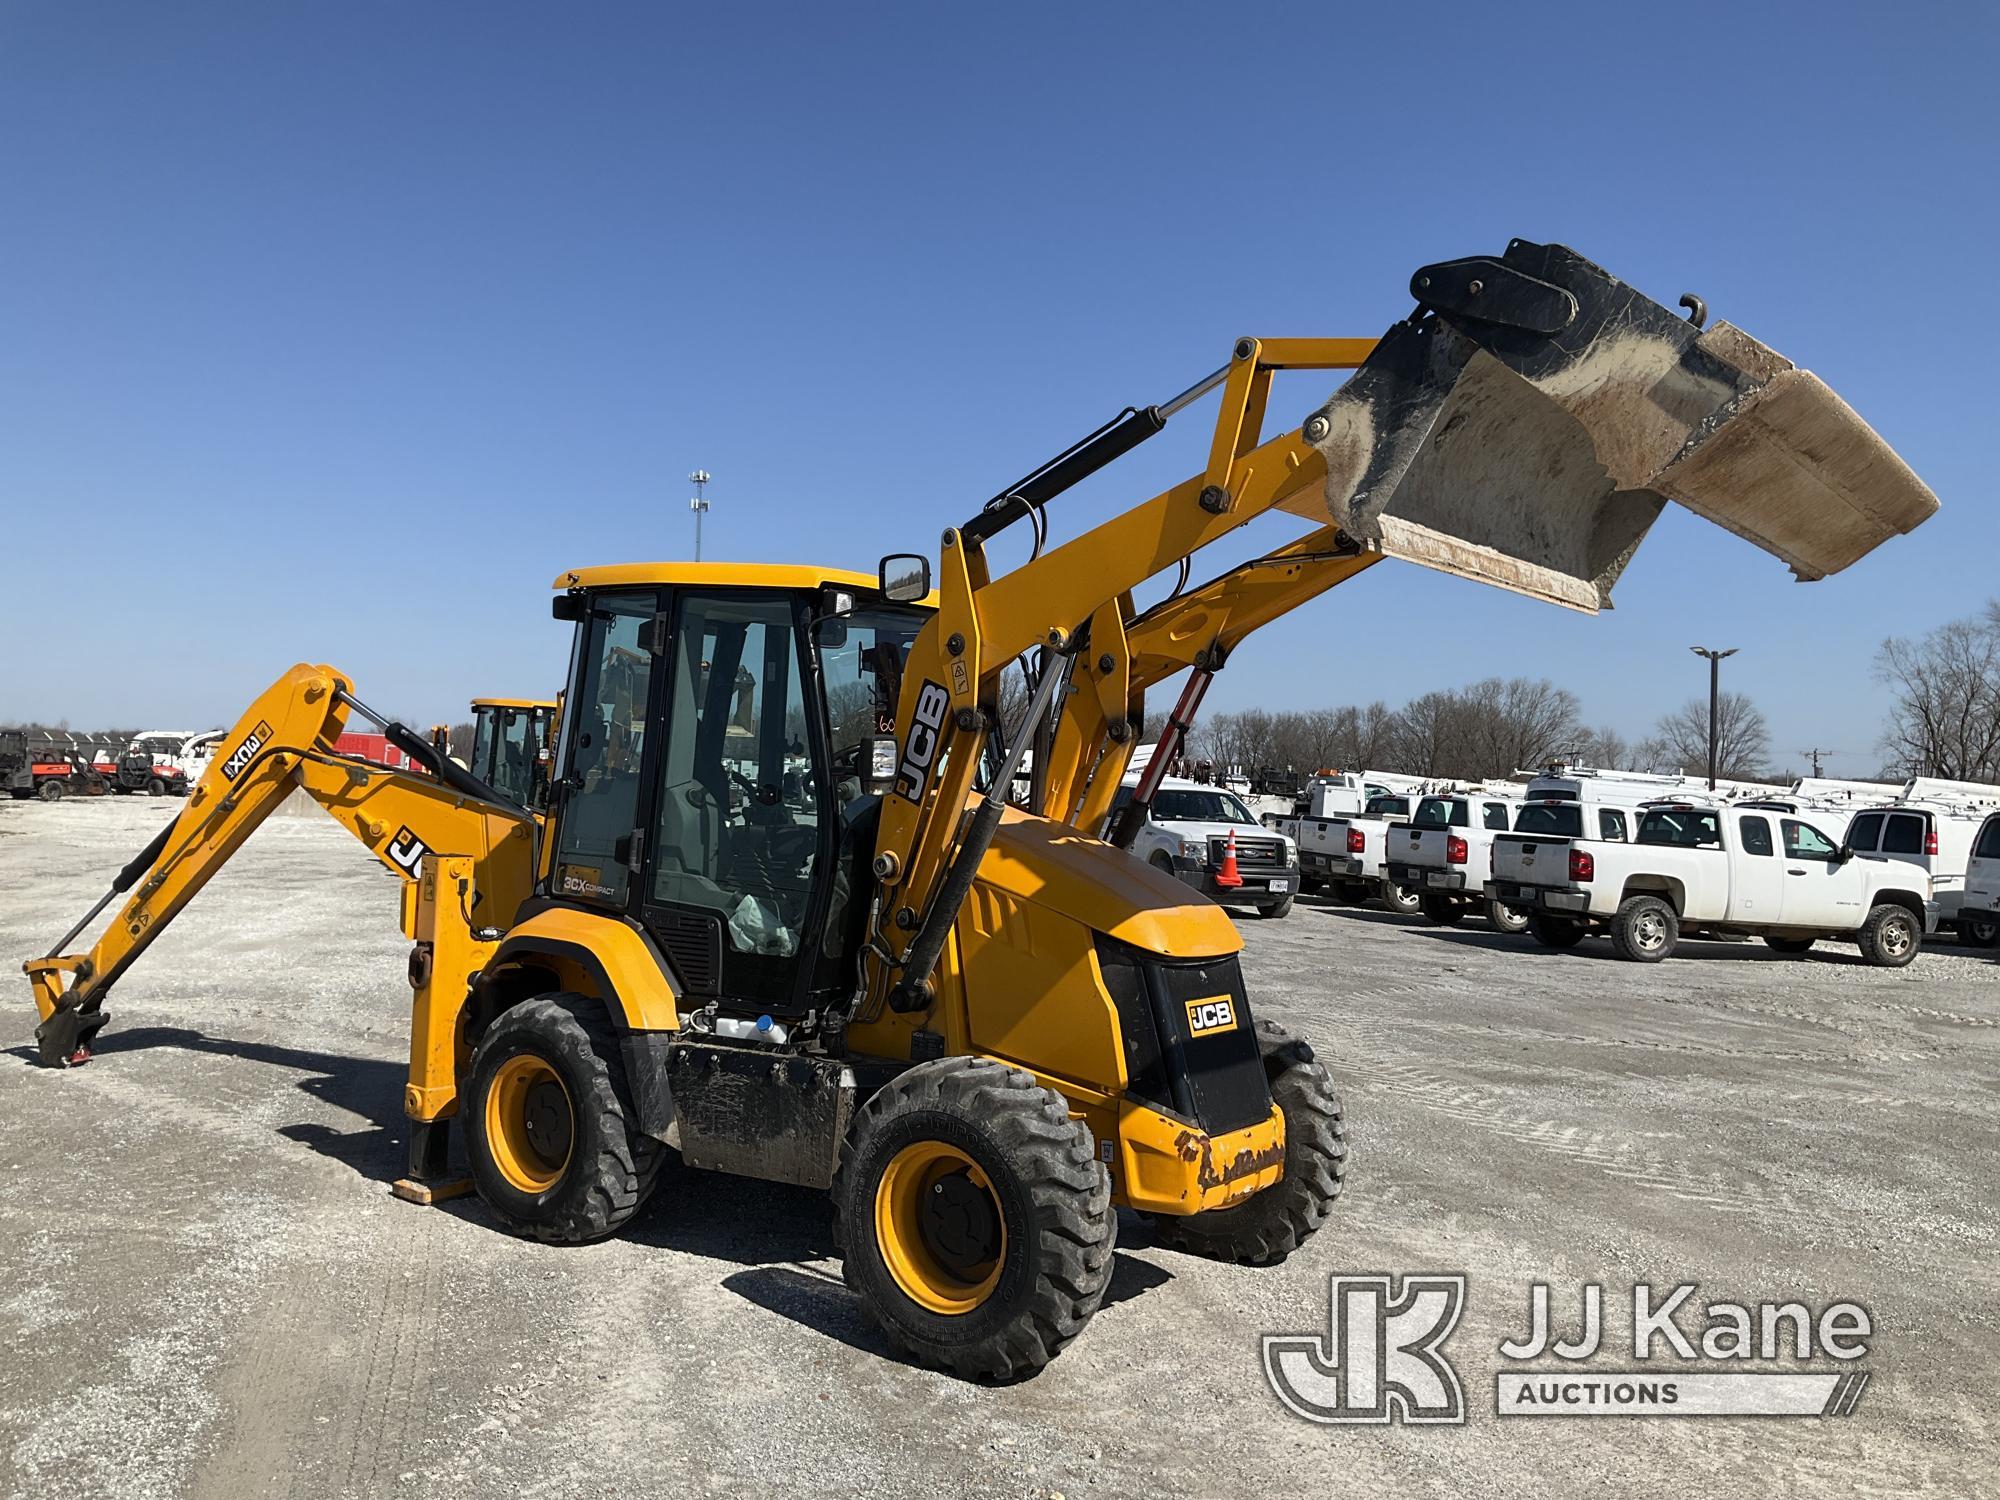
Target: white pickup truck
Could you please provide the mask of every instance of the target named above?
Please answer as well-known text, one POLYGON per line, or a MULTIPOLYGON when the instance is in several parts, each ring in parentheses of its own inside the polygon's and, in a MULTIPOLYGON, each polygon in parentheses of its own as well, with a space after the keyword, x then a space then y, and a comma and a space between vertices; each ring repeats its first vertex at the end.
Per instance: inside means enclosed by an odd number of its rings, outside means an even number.
POLYGON ((1388 909, 1408 914, 1420 909, 1417 891, 1386 882, 1383 865, 1388 826, 1411 817, 1417 796, 1380 794, 1370 797, 1361 812, 1328 817, 1278 818, 1269 825, 1297 843, 1305 889, 1332 888, 1342 899, 1357 905, 1379 894, 1388 909))
POLYGON ((1508 831, 1521 805, 1513 795, 1469 791, 1428 795, 1418 798, 1409 823, 1392 823, 1385 832, 1385 877, 1393 885, 1417 891, 1420 910, 1428 919, 1442 925, 1456 925, 1473 908, 1481 909, 1490 925, 1503 932, 1517 933, 1527 928, 1527 914, 1486 894, 1495 835, 1508 831))
MULTIPOLYGON (((1253 905, 1262 917, 1281 918, 1290 913, 1300 878, 1298 849, 1290 837, 1258 823, 1234 791, 1167 776, 1162 780, 1147 818, 1129 852, 1224 905, 1253 905), (1230 839, 1235 841, 1237 884, 1219 885, 1230 839)), ((1129 802, 1137 777, 1121 785, 1114 802, 1114 813, 1129 802)))
POLYGON ((1602 927, 1621 958, 1654 963, 1671 954, 1683 930, 1762 936, 1778 952, 1801 955, 1823 936, 1855 941, 1870 964, 1897 968, 1912 961, 1938 917, 1927 874, 1906 862, 1857 856, 1802 818, 1768 810, 1674 802, 1639 808, 1635 837, 1628 843, 1507 835, 1496 838, 1490 895, 1528 911, 1530 929, 1544 946, 1566 948, 1602 927))

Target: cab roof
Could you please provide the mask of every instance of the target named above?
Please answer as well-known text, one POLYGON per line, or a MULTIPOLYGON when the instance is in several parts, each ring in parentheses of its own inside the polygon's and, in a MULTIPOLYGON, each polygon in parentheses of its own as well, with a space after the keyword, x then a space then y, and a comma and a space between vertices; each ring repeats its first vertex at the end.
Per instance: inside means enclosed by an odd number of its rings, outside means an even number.
POLYGON ((522 709, 546 709, 552 711, 555 707, 555 700, 532 699, 508 697, 481 696, 470 699, 470 706, 475 709, 487 707, 522 709))
POLYGON ((570 570, 557 576, 551 587, 560 590, 653 586, 741 587, 779 589, 807 589, 832 586, 876 593, 878 577, 848 570, 789 564, 716 562, 647 562, 605 565, 570 570))

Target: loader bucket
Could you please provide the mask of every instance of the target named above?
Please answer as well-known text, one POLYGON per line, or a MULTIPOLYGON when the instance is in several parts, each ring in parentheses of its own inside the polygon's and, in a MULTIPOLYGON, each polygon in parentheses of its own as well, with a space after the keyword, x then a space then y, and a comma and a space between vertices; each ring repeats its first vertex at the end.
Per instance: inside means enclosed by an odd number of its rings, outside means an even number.
POLYGON ((1390 329, 1369 358, 1304 427, 1328 467, 1323 498, 1302 495, 1284 508, 1319 521, 1322 506, 1347 533, 1383 552, 1586 611, 1609 607, 1612 586, 1668 499, 1674 500, 1781 558, 1802 581, 1836 572, 1933 514, 1937 499, 1886 443, 1819 379, 1726 322, 1706 328, 1655 303, 1565 247, 1515 240, 1503 255, 1422 267, 1411 280, 1419 311, 1390 329))

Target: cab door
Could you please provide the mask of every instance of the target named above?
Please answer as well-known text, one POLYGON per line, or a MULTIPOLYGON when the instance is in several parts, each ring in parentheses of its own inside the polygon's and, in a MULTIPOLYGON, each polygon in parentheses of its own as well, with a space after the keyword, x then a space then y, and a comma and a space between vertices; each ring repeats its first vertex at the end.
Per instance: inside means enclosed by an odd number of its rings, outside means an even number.
POLYGON ((654 799, 638 908, 674 966, 688 996, 717 999, 736 1009, 787 1014, 803 1008, 802 998, 817 952, 827 895, 820 881, 830 826, 818 681, 802 648, 802 597, 771 591, 676 589, 670 602, 659 710, 660 743, 652 771, 654 799))
POLYGON ((1787 920, 1784 914, 1786 865, 1778 856, 1775 833, 1769 818, 1762 814, 1739 814, 1736 827, 1738 853, 1731 863, 1729 914, 1734 919, 1757 924, 1783 925, 1787 920))
POLYGON ((1784 925, 1837 931, 1859 929, 1865 916, 1871 875, 1866 864, 1856 859, 1840 860, 1835 842, 1816 828, 1795 818, 1780 818, 1785 886, 1783 913, 1784 925))

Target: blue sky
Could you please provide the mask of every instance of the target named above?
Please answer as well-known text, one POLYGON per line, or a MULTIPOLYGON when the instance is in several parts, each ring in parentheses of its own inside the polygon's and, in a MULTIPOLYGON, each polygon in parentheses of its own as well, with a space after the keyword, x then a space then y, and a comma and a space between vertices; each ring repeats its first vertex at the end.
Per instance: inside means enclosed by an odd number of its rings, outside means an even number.
MULTIPOLYGON (((1970 612, 2000 589, 1987 441, 1995 426, 1995 9, 1975 6, 803 6, 180 3, 0 8, 0 506, 10 582, 0 600, 0 717, 199 726, 225 721, 293 660, 328 660, 353 674, 362 697, 420 722, 454 716, 473 693, 552 690, 567 646, 545 603, 551 577, 576 564, 689 555, 688 470, 713 472, 706 556, 870 566, 883 550, 926 549, 998 487, 1128 403, 1161 400, 1222 361, 1235 335, 1371 334, 1404 314, 1414 266, 1527 238, 1566 242, 1669 305, 1684 289, 1827 379, 1893 442, 1942 497, 1942 514, 1834 580, 1800 587, 1773 558, 1672 509, 1621 583, 1616 612, 1593 620, 1395 563, 1376 568, 1260 636, 1217 681, 1212 708, 1400 698, 1492 673, 1550 675, 1631 736, 1706 684, 1691 641, 1741 647, 1725 673, 1768 709, 1779 750, 1831 746, 1835 772, 1871 770, 1884 695, 1868 674, 1878 640, 1970 612)), ((1051 512, 1059 538, 1198 469, 1209 438, 1205 406, 1051 512)), ((1279 388, 1273 420, 1295 423, 1331 386, 1299 377, 1279 388)), ((1297 528, 1283 518, 1251 531, 1272 544, 1297 528)))

